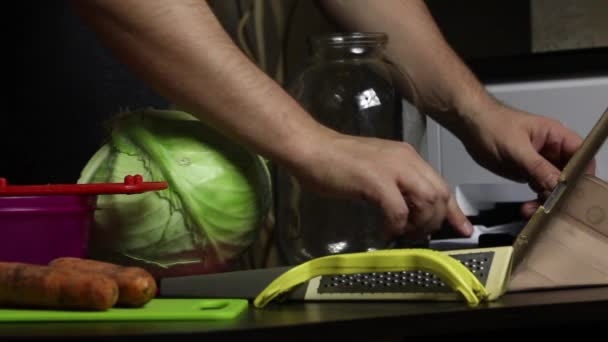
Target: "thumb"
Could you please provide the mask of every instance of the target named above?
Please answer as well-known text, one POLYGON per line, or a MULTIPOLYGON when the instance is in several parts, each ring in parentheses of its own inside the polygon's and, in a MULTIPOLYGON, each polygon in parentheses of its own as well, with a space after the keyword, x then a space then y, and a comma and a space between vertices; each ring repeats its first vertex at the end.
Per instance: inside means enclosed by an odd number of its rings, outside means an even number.
POLYGON ((527 174, 531 186, 538 192, 553 190, 557 184, 559 179, 560 171, 551 163, 530 146, 517 152, 515 156, 520 165, 527 174))

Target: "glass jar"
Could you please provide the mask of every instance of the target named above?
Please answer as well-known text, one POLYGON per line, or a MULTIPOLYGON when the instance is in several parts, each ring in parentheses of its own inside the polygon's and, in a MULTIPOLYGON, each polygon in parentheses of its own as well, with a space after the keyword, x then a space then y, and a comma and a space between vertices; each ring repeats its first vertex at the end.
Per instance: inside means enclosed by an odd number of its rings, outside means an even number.
MULTIPOLYGON (((350 33, 318 36, 311 39, 312 61, 289 86, 289 92, 318 122, 340 132, 351 135, 406 141, 403 132, 415 136, 410 143, 420 150, 421 138, 425 128, 424 119, 420 117, 417 111, 410 111, 407 118, 402 117, 402 97, 393 79, 394 69, 383 59, 388 36, 382 33, 350 33)), ((384 221, 380 208, 366 201, 328 198, 302 188, 294 177, 278 167, 276 171, 277 197, 276 211, 278 248, 287 264, 297 264, 314 258, 332 254, 357 252, 389 248, 392 244, 382 237, 384 221)))

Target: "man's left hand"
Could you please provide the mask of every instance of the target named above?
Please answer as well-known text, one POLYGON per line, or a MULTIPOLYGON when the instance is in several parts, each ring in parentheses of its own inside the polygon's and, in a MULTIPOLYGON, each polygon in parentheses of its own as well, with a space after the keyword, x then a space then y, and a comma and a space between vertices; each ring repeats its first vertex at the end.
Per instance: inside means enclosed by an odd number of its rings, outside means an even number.
MULTIPOLYGON (((560 172, 582 143, 581 137, 558 121, 553 119, 516 110, 500 104, 496 104, 487 111, 478 114, 470 121, 465 135, 461 137, 468 151, 480 165, 499 175, 516 181, 527 182, 534 191, 538 193, 540 199, 544 198, 558 183, 560 172)), ((539 205, 538 201, 532 201, 522 206, 522 214, 527 217, 531 216, 539 205)), ((595 160, 588 166, 587 173, 595 174, 595 160)))

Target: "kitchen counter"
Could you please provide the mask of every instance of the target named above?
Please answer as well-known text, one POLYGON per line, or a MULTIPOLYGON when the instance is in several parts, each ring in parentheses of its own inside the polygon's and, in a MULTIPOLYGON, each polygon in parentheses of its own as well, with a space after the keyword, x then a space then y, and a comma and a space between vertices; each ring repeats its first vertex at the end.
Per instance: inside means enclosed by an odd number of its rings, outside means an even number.
POLYGON ((209 338, 228 337, 271 340, 295 340, 315 338, 340 338, 348 336, 350 340, 371 340, 426 335, 451 335, 458 334, 484 336, 500 335, 515 336, 524 332, 542 332, 543 336, 573 334, 580 337, 597 332, 603 334, 608 320, 608 287, 511 294, 506 295, 498 301, 471 308, 460 302, 417 303, 409 302, 361 302, 287 303, 270 305, 263 309, 250 308, 236 319, 229 321, 130 322, 78 323, 0 323, 0 341, 10 337, 30 339, 61 338, 59 339, 123 338, 128 336, 130 340, 147 339, 151 337, 177 337, 179 341, 194 340, 203 341, 209 338))

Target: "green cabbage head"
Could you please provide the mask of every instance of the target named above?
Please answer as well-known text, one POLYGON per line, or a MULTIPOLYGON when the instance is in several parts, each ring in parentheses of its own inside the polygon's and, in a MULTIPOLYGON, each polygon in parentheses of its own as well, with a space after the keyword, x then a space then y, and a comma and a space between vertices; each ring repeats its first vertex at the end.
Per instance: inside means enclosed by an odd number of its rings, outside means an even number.
POLYGON ((258 229, 268 212, 272 202, 270 177, 266 164, 262 158, 205 125, 188 113, 172 110, 148 109, 121 114, 112 122, 110 140, 96 152, 83 169, 78 183, 123 182, 125 175, 141 174, 145 181, 166 181, 170 185, 167 190, 128 195, 100 195, 89 245, 93 258, 115 260, 117 256, 163 268, 179 265, 197 265, 197 272, 212 272, 234 261, 256 238, 258 229))

